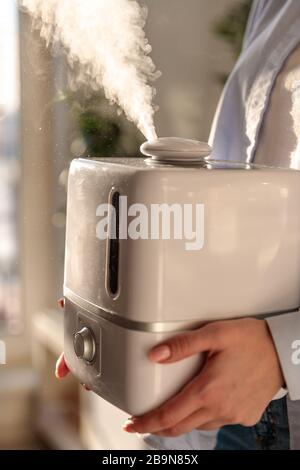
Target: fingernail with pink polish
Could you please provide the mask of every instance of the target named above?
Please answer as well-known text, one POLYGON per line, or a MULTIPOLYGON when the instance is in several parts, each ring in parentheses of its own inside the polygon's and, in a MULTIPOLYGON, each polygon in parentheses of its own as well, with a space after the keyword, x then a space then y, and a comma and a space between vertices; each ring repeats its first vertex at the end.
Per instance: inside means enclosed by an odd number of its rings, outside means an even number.
POLYGON ((87 391, 91 391, 91 390, 86 384, 82 383, 81 382, 82 387, 87 391))
POLYGON ((171 354, 171 351, 169 347, 165 345, 161 346, 160 346, 154 349, 150 352, 150 359, 154 362, 161 362, 166 360, 170 358, 171 354))
POLYGON ((132 419, 128 419, 128 421, 127 419, 123 425, 124 432, 125 431, 130 433, 134 433, 136 432, 134 428, 134 421, 132 419))

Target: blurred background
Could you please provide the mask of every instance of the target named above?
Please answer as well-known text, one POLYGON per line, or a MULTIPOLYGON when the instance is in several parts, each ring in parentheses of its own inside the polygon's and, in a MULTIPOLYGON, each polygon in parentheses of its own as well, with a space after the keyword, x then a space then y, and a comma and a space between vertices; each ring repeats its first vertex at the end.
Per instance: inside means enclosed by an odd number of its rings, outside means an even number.
MULTIPOLYGON (((54 376, 55 362, 63 347, 63 317, 57 306, 57 299, 62 296, 66 194, 68 167, 71 160, 78 156, 137 156, 144 137, 98 94, 86 89, 74 94, 69 87, 67 66, 63 55, 52 55, 37 32, 32 31, 31 18, 19 11, 17 0, 3 0, 1 4, 0 27, 0 341, 2 354, 0 358, 0 449, 143 449, 143 444, 137 437, 125 434, 121 429, 125 415, 92 393, 85 392, 75 379, 70 377, 60 383, 54 376)), ((155 117, 159 136, 177 136, 204 140, 208 137, 214 113, 225 81, 240 51, 251 0, 142 0, 149 8, 147 35, 153 47, 152 57, 163 74, 156 84, 157 91, 156 104, 160 107, 155 117)))

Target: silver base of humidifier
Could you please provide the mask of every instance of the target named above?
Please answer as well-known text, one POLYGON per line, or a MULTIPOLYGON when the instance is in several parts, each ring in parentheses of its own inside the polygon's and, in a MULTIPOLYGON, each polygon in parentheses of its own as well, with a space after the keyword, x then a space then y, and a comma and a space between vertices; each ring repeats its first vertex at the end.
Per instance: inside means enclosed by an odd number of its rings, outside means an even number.
POLYGON ((151 363, 147 356, 149 350, 170 337, 185 331, 183 325, 177 323, 172 327, 172 331, 165 331, 171 326, 162 324, 145 324, 131 321, 127 322, 93 305, 88 304, 70 293, 66 292, 65 299, 65 323, 64 328, 65 358, 70 369, 77 378, 97 394, 119 408, 132 415, 141 415, 155 408, 180 391, 185 384, 199 371, 202 363, 202 356, 197 355, 174 364, 163 365, 151 363))

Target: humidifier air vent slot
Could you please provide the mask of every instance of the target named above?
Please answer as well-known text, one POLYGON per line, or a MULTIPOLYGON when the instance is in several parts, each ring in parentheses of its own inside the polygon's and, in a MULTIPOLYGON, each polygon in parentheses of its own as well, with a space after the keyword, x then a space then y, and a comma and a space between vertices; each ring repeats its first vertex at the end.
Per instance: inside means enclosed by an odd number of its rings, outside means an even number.
POLYGON ((110 203, 114 209, 111 213, 111 235, 108 242, 108 268, 107 285, 109 293, 112 297, 116 297, 118 293, 119 287, 119 249, 120 251, 119 242, 120 218, 120 193, 116 191, 112 191, 110 197, 110 203))

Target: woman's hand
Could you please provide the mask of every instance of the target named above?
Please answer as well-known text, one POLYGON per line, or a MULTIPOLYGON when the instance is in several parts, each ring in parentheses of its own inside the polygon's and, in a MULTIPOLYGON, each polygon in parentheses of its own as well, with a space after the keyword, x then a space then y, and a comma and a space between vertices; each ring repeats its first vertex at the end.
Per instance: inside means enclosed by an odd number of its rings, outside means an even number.
MULTIPOLYGON (((62 353, 59 357, 56 363, 55 374, 58 379, 62 379, 68 375, 70 371, 65 361, 64 353, 62 353)), ((64 309, 64 300, 63 298, 58 301, 59 306, 64 309)), ((80 384, 86 389, 84 390, 90 391, 90 389, 84 384, 80 384)))
MULTIPOLYGON (((56 363, 55 374, 58 379, 61 379, 67 376, 69 372, 69 369, 65 361, 64 354, 63 352, 59 357, 56 363)), ((64 298, 62 298, 58 300, 58 304, 63 310, 65 303, 64 298)))
POLYGON ((230 424, 240 424, 246 426, 255 425, 260 419, 266 407, 283 385, 284 381, 274 344, 265 320, 247 319, 217 322, 205 326, 195 331, 180 335, 171 339, 150 351, 149 358, 152 362, 166 364, 179 361, 189 356, 202 352, 206 352, 207 356, 204 366, 198 375, 175 396, 159 408, 140 417, 133 417, 124 424, 124 428, 127 432, 152 433, 157 435, 174 437, 191 431, 196 428, 206 430, 212 430, 230 424))
POLYGON ((65 361, 64 354, 63 352, 59 357, 56 363, 56 365, 55 374, 58 379, 61 379, 67 376, 69 372, 69 369, 65 361))

